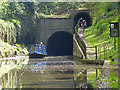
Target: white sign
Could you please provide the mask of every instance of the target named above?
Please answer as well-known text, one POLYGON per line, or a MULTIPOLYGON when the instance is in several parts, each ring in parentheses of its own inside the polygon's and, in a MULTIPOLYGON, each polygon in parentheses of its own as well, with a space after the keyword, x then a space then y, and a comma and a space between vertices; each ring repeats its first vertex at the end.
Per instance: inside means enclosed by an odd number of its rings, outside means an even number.
POLYGON ((111 28, 114 28, 114 24, 111 24, 111 28))

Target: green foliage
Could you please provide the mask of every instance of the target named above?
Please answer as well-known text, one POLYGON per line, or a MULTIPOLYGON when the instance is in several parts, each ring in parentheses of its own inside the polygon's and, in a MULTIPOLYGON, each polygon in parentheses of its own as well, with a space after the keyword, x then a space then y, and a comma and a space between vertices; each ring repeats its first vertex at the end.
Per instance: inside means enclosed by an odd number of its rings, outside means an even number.
POLYGON ((68 12, 70 9, 76 9, 80 8, 83 4, 81 3, 77 3, 73 2, 75 3, 71 2, 38 2, 40 3, 36 3, 36 12, 39 13, 43 13, 47 15, 57 15, 68 12))
POLYGON ((110 60, 110 67, 113 67, 114 64, 118 64, 116 63, 118 62, 110 60))
POLYGON ((21 49, 17 47, 17 49, 20 53, 21 52, 23 51, 21 49))
POLYGON ((20 16, 24 14, 24 10, 25 8, 23 3, 11 2, 3 2, 2 5, 2 18, 6 19, 10 18, 14 18, 17 16, 15 15, 20 16))
POLYGON ((105 82, 109 82, 109 88, 118 88, 118 82, 120 79, 119 80, 118 76, 115 75, 114 70, 115 69, 110 69, 110 72, 107 79, 104 79, 105 78, 103 76, 98 79, 103 79, 105 80, 103 81, 105 82))
POLYGON ((94 72, 90 73, 87 77, 87 83, 89 83, 94 87, 92 88, 96 88, 96 72, 94 72))
POLYGON ((16 43, 15 46, 17 47, 21 47, 19 46, 21 45, 16 43))
POLYGON ((116 9, 119 7, 118 4, 118 2, 88 2, 90 3, 85 3, 84 6, 85 7, 89 8, 91 12, 90 13, 93 18, 93 25, 97 25, 96 24, 99 20, 104 19, 110 16, 113 16, 118 14, 116 9))
POLYGON ((4 43, 1 39, 0 43, 0 47, 1 55, 0 57, 5 57, 5 56, 6 51, 8 55, 11 56, 12 56, 15 50, 12 46, 7 43, 4 43))
MULTIPOLYGON (((15 18, 13 19, 19 18, 23 18, 28 16, 31 17, 35 15, 38 17, 40 17, 41 16, 43 18, 42 16, 47 15, 59 15, 67 12, 71 9, 78 9, 83 6, 83 3, 69 2, 25 2, 21 3, 13 2, 3 2, 1 5, 2 9, 1 14, 2 12, 2 18, 6 19, 11 18, 15 18), (42 14, 44 15, 41 15, 42 14)), ((49 19, 49 16, 48 17, 49 19)))
POLYGON ((2 35, 1 36, 2 40, 11 44, 16 42, 15 32, 16 28, 15 28, 14 24, 8 21, 5 21, 0 19, 0 28, 2 31, 2 35))
MULTIPOLYGON (((117 4, 119 3, 112 3, 114 2, 106 3, 108 2, 104 3, 100 2, 102 3, 92 3, 93 6, 90 7, 94 8, 94 10, 92 14, 91 12, 91 16, 95 16, 93 18, 93 23, 91 27, 87 28, 87 29, 84 34, 85 38, 86 38, 87 42, 91 44, 91 46, 93 46, 97 45, 98 47, 102 45, 102 44, 107 46, 107 59, 109 59, 108 54, 110 57, 110 55, 114 57, 112 58, 118 58, 118 53, 117 55, 118 49, 118 48, 115 50, 114 51, 113 44, 114 46, 114 41, 112 37, 109 36, 109 23, 112 22, 118 22, 118 18, 119 20, 117 12, 118 5, 117 4)), ((102 54, 101 52, 102 58, 103 59, 104 57, 104 53, 102 48, 102 54)), ((118 42, 116 44, 118 47, 118 42)), ((120 21, 119 22, 120 24, 120 21)), ((117 39, 118 41, 118 38, 117 39)))
POLYGON ((118 79, 119 81, 118 75, 117 77, 112 69, 111 69, 110 73, 108 77, 109 86, 113 88, 118 88, 118 79))
POLYGON ((43 13, 36 13, 38 19, 39 18, 66 18, 67 16, 67 14, 63 15, 56 15, 50 14, 52 15, 47 15, 43 13))
POLYGON ((43 13, 37 13, 37 17, 40 18, 53 18, 55 16, 53 15, 47 15, 43 13))
POLYGON ((16 43, 15 46, 16 46, 18 51, 21 53, 25 54, 26 56, 28 54, 28 50, 26 49, 24 45, 21 45, 16 43), (24 47, 24 48, 23 49, 23 47, 24 47))
POLYGON ((7 21, 9 21, 15 25, 16 27, 20 27, 20 21, 15 19, 7 19, 7 21))
POLYGON ((108 13, 106 16, 107 17, 113 16, 117 11, 115 8, 114 10, 113 10, 109 12, 108 13))
MULTIPOLYGON (((118 88, 118 80, 119 80, 118 76, 116 76, 113 69, 110 69, 110 74, 109 72, 108 80, 104 80, 107 82, 109 82, 109 86, 113 88, 118 88)), ((114 64, 118 64, 117 63, 115 60, 114 62, 110 60, 110 67, 113 67, 114 64)))
POLYGON ((13 46, 9 44, 4 42, 0 39, 0 53, 1 51, 0 59, 2 57, 6 57, 6 53, 5 55, 6 52, 8 56, 11 57, 16 56, 14 55, 15 51, 17 51, 17 55, 21 55, 22 54, 27 55, 28 53, 27 49, 25 48, 19 47, 22 45, 16 44, 14 45, 16 46, 13 46))

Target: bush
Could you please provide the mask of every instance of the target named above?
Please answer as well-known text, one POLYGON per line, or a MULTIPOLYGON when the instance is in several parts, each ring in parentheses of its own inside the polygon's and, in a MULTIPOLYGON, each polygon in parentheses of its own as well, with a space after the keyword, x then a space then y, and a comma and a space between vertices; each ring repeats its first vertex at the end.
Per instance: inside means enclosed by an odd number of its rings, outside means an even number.
POLYGON ((16 47, 20 47, 20 44, 15 44, 16 47))
POLYGON ((7 19, 7 21, 9 21, 15 25, 16 27, 20 27, 20 21, 15 19, 7 19))

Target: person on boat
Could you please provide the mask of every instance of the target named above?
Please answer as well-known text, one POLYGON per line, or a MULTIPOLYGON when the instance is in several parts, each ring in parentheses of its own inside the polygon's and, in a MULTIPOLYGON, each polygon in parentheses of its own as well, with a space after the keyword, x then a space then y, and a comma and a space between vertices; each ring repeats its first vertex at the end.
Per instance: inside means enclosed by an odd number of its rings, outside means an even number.
POLYGON ((41 40, 40 45, 43 45, 43 42, 41 40))
POLYGON ((41 52, 45 51, 44 50, 43 47, 44 46, 42 40, 40 44, 41 46, 41 52))

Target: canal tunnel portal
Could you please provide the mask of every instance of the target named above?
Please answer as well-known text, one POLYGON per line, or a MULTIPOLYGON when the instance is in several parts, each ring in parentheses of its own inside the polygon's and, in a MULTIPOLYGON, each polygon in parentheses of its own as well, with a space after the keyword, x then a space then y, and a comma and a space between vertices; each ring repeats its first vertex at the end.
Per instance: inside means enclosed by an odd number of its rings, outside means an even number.
POLYGON ((87 13, 85 13, 81 12, 83 13, 79 12, 81 13, 76 14, 74 18, 74 26, 76 26, 76 24, 77 24, 79 19, 82 18, 83 18, 81 21, 84 19, 87 23, 87 27, 91 26, 92 25, 92 21, 90 15, 87 13))
POLYGON ((69 55, 73 55, 73 38, 72 34, 71 34, 68 32, 62 31, 58 31, 60 32, 56 32, 48 39, 47 46, 47 51, 48 55, 53 56, 58 56, 69 55))
POLYGON ((73 37, 72 35, 74 31, 74 28, 78 21, 81 17, 85 19, 87 22, 87 26, 89 27, 92 23, 91 16, 90 18, 89 11, 87 10, 74 10, 70 12, 70 14, 69 18, 42 18, 37 20, 37 23, 35 27, 36 34, 36 38, 35 43, 40 43, 41 41, 41 39, 46 47, 47 51, 47 52, 50 57, 50 55, 54 56, 67 55, 72 55, 73 51, 73 37))

